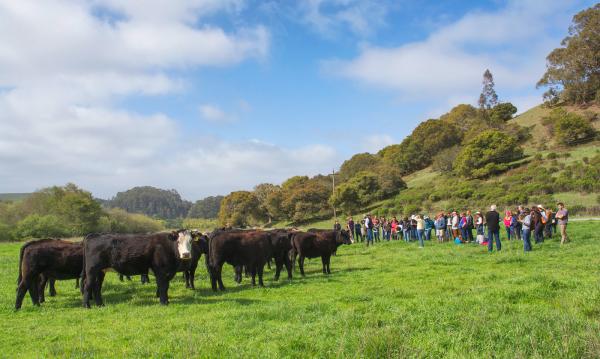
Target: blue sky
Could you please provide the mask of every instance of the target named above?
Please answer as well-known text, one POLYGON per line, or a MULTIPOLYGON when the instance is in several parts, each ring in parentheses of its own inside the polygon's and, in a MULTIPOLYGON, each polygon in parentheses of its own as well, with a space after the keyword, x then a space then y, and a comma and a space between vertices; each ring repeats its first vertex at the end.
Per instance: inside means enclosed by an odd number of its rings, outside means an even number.
POLYGON ((279 183, 292 175, 324 173, 338 166, 353 154, 366 151, 374 152, 387 145, 400 142, 421 121, 439 116, 458 103, 476 103, 486 67, 494 74, 500 100, 513 102, 522 111, 540 102, 540 91, 534 87, 544 70, 546 54, 560 43, 575 12, 593 5, 594 1, 393 1, 357 0, 251 1, 238 0, 144 1, 95 0, 91 1, 0 1, 0 113, 0 170, 4 177, 0 192, 27 192, 50 185, 74 182, 105 199, 136 184, 178 189, 189 200, 251 187, 262 182, 279 183))

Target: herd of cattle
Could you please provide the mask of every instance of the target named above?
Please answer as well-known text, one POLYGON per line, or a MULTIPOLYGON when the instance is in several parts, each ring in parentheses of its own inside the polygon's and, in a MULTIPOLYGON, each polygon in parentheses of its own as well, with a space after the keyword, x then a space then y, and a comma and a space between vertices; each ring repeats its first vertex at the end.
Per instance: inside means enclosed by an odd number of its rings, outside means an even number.
POLYGON ((304 259, 322 257, 323 274, 330 274, 330 259, 340 245, 352 243, 348 231, 318 230, 314 229, 307 232, 285 229, 261 230, 218 229, 209 234, 203 234, 197 231, 181 230, 172 232, 141 235, 137 234, 90 234, 81 242, 73 242, 57 239, 43 239, 27 242, 21 247, 19 261, 19 272, 15 308, 19 310, 28 291, 33 304, 38 305, 45 300, 44 293, 48 284, 50 296, 55 295, 54 282, 58 280, 77 279, 77 285, 83 296, 83 305, 89 309, 92 298, 98 306, 103 305, 102 286, 106 271, 113 270, 122 276, 142 275, 142 282, 147 282, 150 270, 154 275, 157 287, 156 294, 162 304, 168 304, 168 292, 170 280, 179 272, 183 272, 187 287, 194 289, 194 274, 203 253, 213 291, 225 289, 222 279, 222 267, 226 262, 235 268, 235 280, 240 284, 244 269, 251 278, 254 286, 257 274, 259 285, 263 285, 263 267, 274 259, 276 269, 274 280, 278 280, 282 269, 286 267, 288 279, 292 279, 292 272, 297 257, 301 275, 304 276, 304 259))

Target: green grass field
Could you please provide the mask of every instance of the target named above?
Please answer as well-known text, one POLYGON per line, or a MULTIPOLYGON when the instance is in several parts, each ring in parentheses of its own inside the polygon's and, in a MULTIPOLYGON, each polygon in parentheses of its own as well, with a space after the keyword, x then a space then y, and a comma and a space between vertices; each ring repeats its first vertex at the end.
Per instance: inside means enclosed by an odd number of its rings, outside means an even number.
POLYGON ((234 285, 232 268, 225 269, 227 292, 213 294, 202 269, 196 291, 185 289, 180 274, 171 284, 169 307, 161 307, 154 295, 155 285, 141 285, 137 281, 120 283, 114 273, 108 273, 104 288, 105 308, 81 309, 81 300, 73 281, 59 282, 57 297, 50 298, 40 308, 32 307, 28 297, 21 312, 13 312, 19 243, 0 244, 0 292, 2 298, 0 312, 0 357, 237 357, 241 358, 290 357, 455 357, 490 358, 549 357, 600 358, 600 222, 576 222, 570 228, 573 242, 561 248, 556 238, 535 246, 533 253, 523 254, 521 242, 503 242, 503 251, 490 254, 482 246, 427 243, 425 249, 418 249, 416 244, 396 241, 367 248, 360 244, 341 247, 332 261, 332 275, 321 275, 320 259, 309 260, 307 277, 273 282, 269 270, 265 288, 252 288, 246 278, 241 286, 234 285))

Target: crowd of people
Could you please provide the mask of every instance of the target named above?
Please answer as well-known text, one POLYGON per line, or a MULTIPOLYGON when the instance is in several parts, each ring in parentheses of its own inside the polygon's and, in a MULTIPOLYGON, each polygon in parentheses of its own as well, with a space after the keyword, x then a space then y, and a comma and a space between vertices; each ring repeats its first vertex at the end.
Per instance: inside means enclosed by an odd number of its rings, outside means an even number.
MULTIPOLYGON (((438 242, 452 241, 458 244, 467 243, 475 243, 487 246, 489 251, 493 251, 494 241, 497 250, 501 250, 500 231, 503 226, 507 240, 519 240, 523 242, 524 251, 532 251, 531 241, 532 237, 536 244, 543 243, 545 238, 550 238, 560 230, 561 244, 568 242, 569 238, 567 232, 568 212, 563 203, 558 203, 556 212, 540 205, 529 208, 520 205, 515 209, 506 209, 502 217, 498 211, 496 205, 492 205, 489 211, 484 214, 478 211, 473 214, 470 210, 460 211, 444 211, 437 213, 432 219, 429 215, 416 214, 398 219, 395 215, 391 219, 365 214, 361 220, 356 221, 351 217, 347 218, 346 229, 350 232, 353 242, 365 242, 367 246, 372 245, 376 242, 393 240, 418 241, 420 249, 425 246, 425 241, 430 241, 434 232, 438 242)), ((337 220, 334 225, 334 230, 342 230, 341 225, 337 220)))

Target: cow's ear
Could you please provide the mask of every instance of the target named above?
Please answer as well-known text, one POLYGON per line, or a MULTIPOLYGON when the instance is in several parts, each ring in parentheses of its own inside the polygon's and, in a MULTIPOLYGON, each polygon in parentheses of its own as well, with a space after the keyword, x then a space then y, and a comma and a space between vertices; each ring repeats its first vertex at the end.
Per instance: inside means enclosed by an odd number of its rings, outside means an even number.
POLYGON ((174 241, 178 239, 179 237, 179 233, 176 231, 172 231, 169 235, 169 239, 170 239, 174 241))

